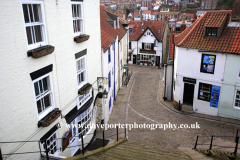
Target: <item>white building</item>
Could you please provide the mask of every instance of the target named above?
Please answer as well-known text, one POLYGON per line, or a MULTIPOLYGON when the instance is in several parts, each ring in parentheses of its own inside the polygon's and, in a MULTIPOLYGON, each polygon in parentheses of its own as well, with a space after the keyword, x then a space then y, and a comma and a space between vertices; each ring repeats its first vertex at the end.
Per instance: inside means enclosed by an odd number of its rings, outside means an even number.
POLYGON ((129 63, 144 65, 149 65, 158 66, 162 64, 162 41, 165 23, 162 21, 143 21, 141 22, 130 22, 129 27, 129 41, 130 39, 129 46, 129 52, 130 52, 134 53, 130 56, 129 63))
MULTIPOLYGON (((239 32, 239 27, 231 26, 226 26, 230 21, 231 10, 227 11, 219 10, 221 11, 208 11, 203 15, 188 28, 174 38, 175 47, 174 64, 174 74, 173 92, 175 101, 192 106, 194 112, 217 116, 218 114, 219 100, 221 103, 220 95, 224 94, 221 89, 223 84, 226 86, 231 84, 230 81, 225 81, 224 76, 225 72, 230 70, 229 65, 226 66, 226 61, 227 57, 231 57, 231 53, 239 53, 238 44, 234 44, 234 43, 239 32)), ((233 98, 226 103, 225 99, 221 101, 225 103, 219 105, 223 108, 226 107, 232 108, 225 104, 234 103, 232 100, 233 98)), ((229 114, 229 110, 221 109, 221 116, 229 114)), ((229 86, 228 89, 233 88, 229 86)))
POLYGON ((102 115, 103 115, 102 119, 102 123, 108 123, 109 118, 112 110, 113 105, 115 104, 116 98, 118 91, 122 85, 122 78, 121 78, 123 74, 122 65, 126 64, 127 54, 127 47, 128 33, 127 31, 120 22, 119 19, 118 15, 115 14, 107 10, 105 7, 101 6, 101 10, 100 14, 101 18, 101 39, 102 55, 103 77, 108 80, 108 84, 104 84, 104 88, 108 93, 108 97, 105 99, 103 99, 102 115))
MULTIPOLYGON (((2 12, 1 17, 1 36, 0 40, 2 45, 1 50, 1 94, 0 92, 1 106, 0 118, 1 126, 1 136, 0 141, 20 141, 43 140, 39 145, 43 152, 45 143, 51 156, 71 157, 81 148, 81 141, 79 138, 83 134, 85 148, 93 138, 95 129, 87 129, 85 126, 91 123, 95 124, 93 100, 97 93, 91 89, 97 87, 96 78, 102 76, 101 67, 101 62, 100 19, 99 21, 100 5, 98 0, 91 1, 39 0, 21 0, 17 1, 3 1, 0 7, 2 12), (67 124, 82 124, 83 128, 73 127, 69 129, 67 124), (67 137, 76 136, 71 138, 63 140, 65 136, 67 137), (12 24, 9 26, 9 19, 12 19, 12 24)), ((26 143, 17 143, 5 144, 1 143, 1 148, 2 154, 39 151, 39 146, 38 142, 28 142, 26 143)), ((30 154, 3 156, 7 159, 40 159, 40 153, 32 153, 30 154)))

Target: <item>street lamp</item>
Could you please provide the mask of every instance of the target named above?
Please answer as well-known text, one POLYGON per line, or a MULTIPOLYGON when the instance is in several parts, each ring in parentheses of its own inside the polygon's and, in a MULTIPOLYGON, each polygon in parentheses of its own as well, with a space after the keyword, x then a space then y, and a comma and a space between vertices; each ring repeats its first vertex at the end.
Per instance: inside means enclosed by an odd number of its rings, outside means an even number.
POLYGON ((100 98, 104 98, 105 100, 108 96, 108 92, 104 88, 104 85, 108 84, 108 78, 104 77, 97 77, 98 92, 98 97, 100 98), (103 88, 104 90, 103 92, 103 88))

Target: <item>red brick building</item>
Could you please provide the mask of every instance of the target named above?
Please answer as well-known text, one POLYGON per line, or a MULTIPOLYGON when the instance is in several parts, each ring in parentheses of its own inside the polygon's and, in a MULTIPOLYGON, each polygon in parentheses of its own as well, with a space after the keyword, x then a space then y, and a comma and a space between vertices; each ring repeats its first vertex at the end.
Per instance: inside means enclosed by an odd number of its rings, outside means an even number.
POLYGON ((201 9, 215 9, 217 6, 218 0, 201 0, 201 9))
POLYGON ((180 4, 174 3, 172 5, 172 11, 179 11, 180 9, 180 4))

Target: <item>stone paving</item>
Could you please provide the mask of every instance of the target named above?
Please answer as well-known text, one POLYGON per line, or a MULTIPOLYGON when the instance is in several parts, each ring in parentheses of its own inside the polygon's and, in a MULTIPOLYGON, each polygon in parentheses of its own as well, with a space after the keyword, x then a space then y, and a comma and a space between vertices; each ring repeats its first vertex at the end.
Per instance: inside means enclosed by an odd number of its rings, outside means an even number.
MULTIPOLYGON (((138 124, 168 124, 168 123, 180 125, 181 124, 196 124, 196 122, 200 125, 200 129, 166 129, 167 130, 159 129, 152 130, 148 129, 131 129, 128 133, 128 140, 135 141, 144 144, 156 146, 177 148, 193 148, 197 135, 200 135, 199 142, 201 144, 206 144, 200 147, 208 149, 211 135, 219 136, 223 136, 213 140, 213 147, 222 146, 235 147, 234 139, 237 129, 240 129, 240 123, 238 120, 234 120, 198 114, 193 114, 187 115, 174 110, 172 104, 169 102, 163 101, 162 94, 163 87, 161 82, 163 75, 163 69, 159 69, 156 67, 144 66, 130 65, 129 67, 133 72, 133 76, 128 87, 124 87, 119 90, 116 102, 109 120, 109 124, 127 123, 132 125, 135 121, 138 124)), ((106 132, 106 135, 110 135, 117 132, 115 130, 106 132)), ((113 136, 110 140, 115 141, 117 137, 113 136)), ((228 151, 233 151, 233 148, 228 148, 228 151)), ((120 128, 120 132, 124 132, 124 130, 120 128)), ((120 137, 125 136, 122 133, 120 137)), ((100 138, 101 134, 99 134, 100 138)))

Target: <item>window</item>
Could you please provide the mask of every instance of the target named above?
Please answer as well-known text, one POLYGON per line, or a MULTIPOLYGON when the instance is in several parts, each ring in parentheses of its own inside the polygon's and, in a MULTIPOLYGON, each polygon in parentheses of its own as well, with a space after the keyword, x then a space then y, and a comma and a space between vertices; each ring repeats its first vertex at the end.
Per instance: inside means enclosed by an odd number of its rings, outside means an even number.
POLYGON ((211 55, 203 54, 202 57, 201 67, 200 72, 208 73, 213 74, 214 74, 215 62, 216 57, 215 55, 211 55))
POLYGON ((147 32, 147 35, 150 35, 150 32, 147 32))
POLYGON ((110 95, 109 104, 109 113, 110 115, 111 107, 111 97, 110 95))
POLYGON ((131 45, 131 41, 129 41, 129 49, 132 49, 131 45))
POLYGON ((206 36, 213 36, 217 37, 218 28, 214 28, 206 27, 205 37, 206 36))
POLYGON ((240 91, 238 90, 236 90, 234 101, 234 107, 236 107, 240 109, 240 91))
POLYGON ((129 33, 132 33, 132 28, 129 28, 129 33))
POLYGON ((142 29, 142 32, 144 32, 144 29, 142 29))
POLYGON ((111 61, 111 52, 110 48, 112 47, 109 47, 108 52, 108 63, 112 62, 111 61))
POLYGON ((38 117, 39 120, 46 116, 54 107, 54 103, 52 90, 51 75, 50 73, 49 73, 33 81, 35 93, 36 103, 37 107, 38 117))
MULTIPOLYGON (((47 137, 47 148, 49 152, 47 153, 50 154, 56 154, 60 151, 57 150, 59 149, 58 138, 57 140, 58 136, 57 131, 55 131, 51 136, 50 135, 48 139, 47 137)), ((45 143, 44 144, 43 142, 42 147, 45 152, 45 143)))
POLYGON ((144 43, 144 49, 151 49, 151 43, 144 43))
POLYGON ((87 81, 86 66, 86 57, 84 56, 76 60, 77 74, 77 80, 79 88, 83 86, 87 81))
POLYGON ((120 53, 122 50, 122 40, 120 40, 119 47, 120 53))
POLYGON ((199 83, 199 90, 198 99, 210 102, 211 97, 212 85, 203 83, 199 83))
POLYGON ((156 48, 158 45, 158 41, 156 40, 154 42, 156 48))
POLYGON ((76 35, 83 34, 83 20, 82 3, 80 2, 72 2, 72 10, 73 26, 74 34, 76 35))
POLYGON ((110 90, 111 84, 111 70, 108 75, 108 84, 110 90))
POLYGON ((81 133, 84 136, 89 133, 91 129, 90 129, 88 125, 90 125, 92 121, 92 107, 89 107, 87 110, 82 113, 77 117, 78 125, 79 126, 83 126, 78 128, 79 139, 81 139, 81 133))
POLYGON ((158 29, 158 33, 160 33, 161 29, 158 29))
POLYGON ((27 2, 22 3, 23 14, 24 18, 26 33, 28 44, 28 45, 31 49, 34 48, 38 47, 38 46, 46 44, 45 29, 44 19, 43 12, 43 6, 41 1, 37 1, 33 2, 27 2))

